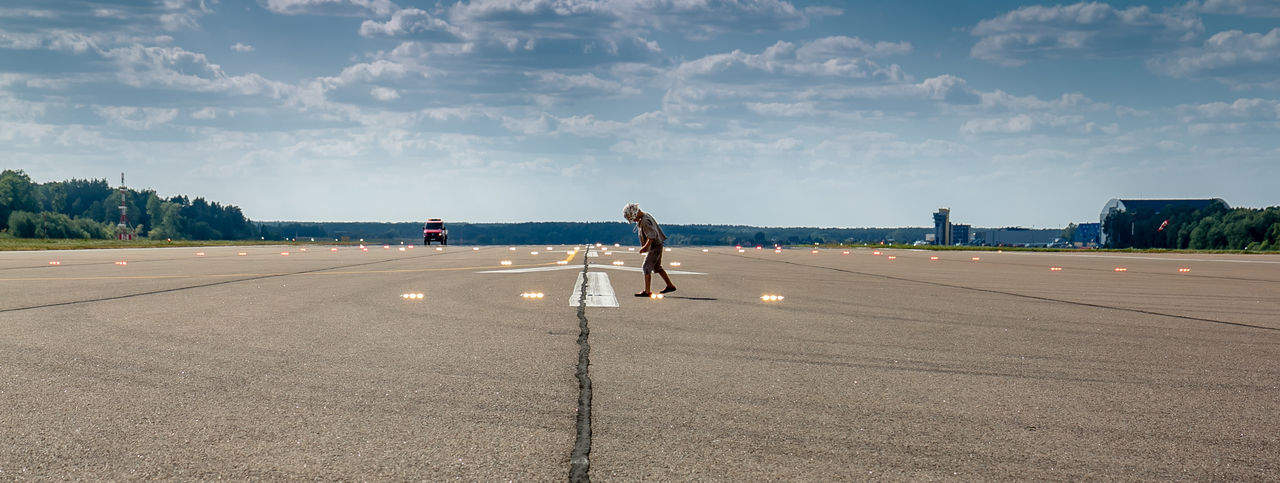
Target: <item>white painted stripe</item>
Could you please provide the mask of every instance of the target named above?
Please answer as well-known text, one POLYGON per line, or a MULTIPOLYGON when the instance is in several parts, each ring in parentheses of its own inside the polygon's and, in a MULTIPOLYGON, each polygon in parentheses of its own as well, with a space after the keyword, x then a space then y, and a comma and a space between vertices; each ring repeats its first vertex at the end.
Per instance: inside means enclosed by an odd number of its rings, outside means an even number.
POLYGON ((581 270, 581 266, 565 265, 563 266, 558 266, 536 267, 528 268, 506 269, 481 271, 475 273, 524 273, 550 271, 567 270, 581 270))
MULTIPOLYGON (((600 272, 587 272, 586 287, 586 307, 618 307, 618 302, 614 291, 607 274, 600 272)), ((569 306, 579 306, 579 302, 582 298, 583 274, 579 273, 569 301, 569 306)))
POLYGON ((587 253, 587 258, 592 258, 599 257, 599 252, 595 250, 589 250, 587 253))
MULTIPOLYGON (((600 268, 612 270, 617 270, 635 272, 641 272, 643 271, 641 267, 607 265, 595 264, 591 264, 591 268, 600 268)), ((707 273, 672 270, 666 270, 668 274, 681 275, 705 275, 707 273)))

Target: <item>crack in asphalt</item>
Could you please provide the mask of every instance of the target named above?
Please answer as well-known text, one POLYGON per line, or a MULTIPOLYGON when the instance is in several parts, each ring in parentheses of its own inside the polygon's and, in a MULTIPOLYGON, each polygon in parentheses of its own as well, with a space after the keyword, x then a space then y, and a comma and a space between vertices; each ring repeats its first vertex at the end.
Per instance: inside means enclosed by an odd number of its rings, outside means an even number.
POLYGON ((576 376, 580 390, 579 394, 576 418, 576 439, 570 459, 569 482, 589 482, 591 439, 591 412, 592 390, 589 372, 590 360, 589 328, 585 312, 587 293, 587 274, 589 265, 584 255, 583 278, 577 310, 580 332, 577 341, 579 348, 576 376))

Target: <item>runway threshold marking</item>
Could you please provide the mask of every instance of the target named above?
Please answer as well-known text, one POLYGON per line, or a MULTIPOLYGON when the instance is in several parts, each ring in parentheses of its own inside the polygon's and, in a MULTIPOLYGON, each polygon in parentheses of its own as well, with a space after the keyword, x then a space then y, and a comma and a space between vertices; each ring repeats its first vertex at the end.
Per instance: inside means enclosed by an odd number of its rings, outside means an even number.
POLYGON ((584 273, 580 272, 575 283, 573 292, 570 297, 569 306, 577 307, 582 303, 589 307, 618 307, 618 299, 606 273, 600 272, 586 272, 584 281, 584 273))

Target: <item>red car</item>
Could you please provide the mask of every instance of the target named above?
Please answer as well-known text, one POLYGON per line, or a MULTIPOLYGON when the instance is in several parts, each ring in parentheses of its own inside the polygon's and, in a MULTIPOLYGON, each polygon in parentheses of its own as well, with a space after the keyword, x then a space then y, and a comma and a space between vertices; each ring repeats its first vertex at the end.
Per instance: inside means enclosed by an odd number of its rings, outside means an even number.
POLYGON ((424 245, 430 245, 433 240, 439 241, 443 245, 447 245, 447 229, 441 219, 428 219, 423 228, 423 233, 424 245))

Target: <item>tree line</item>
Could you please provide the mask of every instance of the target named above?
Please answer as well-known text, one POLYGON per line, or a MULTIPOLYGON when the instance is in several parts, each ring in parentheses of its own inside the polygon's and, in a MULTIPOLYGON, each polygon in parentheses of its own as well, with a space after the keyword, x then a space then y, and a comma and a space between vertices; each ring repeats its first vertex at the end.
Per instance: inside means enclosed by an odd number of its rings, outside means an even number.
POLYGON ((1183 208, 1167 206, 1159 210, 1112 211, 1105 219, 1102 228, 1107 235, 1107 245, 1111 248, 1210 249, 1225 250, 1272 251, 1280 250, 1280 207, 1270 207, 1262 209, 1244 208, 1229 208, 1223 203, 1215 202, 1201 209, 1183 208))
POLYGON ((80 238, 107 239, 116 237, 122 195, 126 206, 125 213, 129 222, 128 231, 131 235, 159 239, 194 240, 247 239, 257 237, 256 227, 246 218, 238 207, 185 196, 161 197, 153 190, 114 190, 106 180, 75 179, 35 184, 23 170, 4 170, 0 175, 0 231, 19 238, 80 238))

